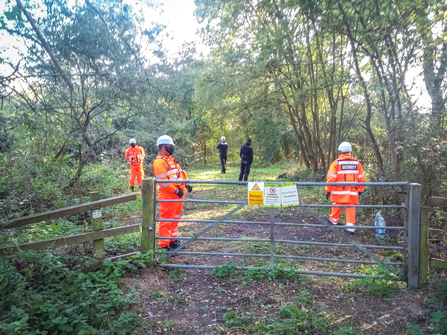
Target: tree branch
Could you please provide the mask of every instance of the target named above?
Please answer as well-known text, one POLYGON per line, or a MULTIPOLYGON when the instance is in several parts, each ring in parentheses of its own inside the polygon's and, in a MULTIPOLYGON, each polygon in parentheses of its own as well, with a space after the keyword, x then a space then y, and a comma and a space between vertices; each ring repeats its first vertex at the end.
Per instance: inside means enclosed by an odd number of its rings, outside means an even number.
POLYGON ((42 44, 42 45, 50 57, 56 67, 58 71, 61 75, 69 88, 71 93, 74 90, 73 85, 71 81, 68 77, 55 56, 50 46, 45 39, 41 33, 30 13, 26 10, 24 6, 20 0, 16 0, 17 4, 22 11, 25 15, 32 26, 38 38, 42 44))

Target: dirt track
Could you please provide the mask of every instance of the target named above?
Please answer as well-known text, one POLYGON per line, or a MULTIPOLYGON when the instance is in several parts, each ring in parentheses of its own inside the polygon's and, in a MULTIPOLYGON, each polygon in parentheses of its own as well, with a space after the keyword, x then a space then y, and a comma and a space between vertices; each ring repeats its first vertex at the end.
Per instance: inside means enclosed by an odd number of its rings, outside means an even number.
MULTIPOLYGON (((153 331, 175 334, 245 334, 249 331, 229 330, 221 316, 230 311, 260 320, 274 316, 278 308, 292 302, 295 303, 302 292, 309 294, 309 305, 303 306, 304 310, 325 311, 330 319, 333 327, 344 325, 352 326, 363 334, 406 334, 409 321, 422 311, 424 305, 422 295, 403 288, 397 289, 392 298, 368 294, 357 288, 347 289, 343 284, 352 280, 333 277, 299 276, 298 281, 284 280, 272 281, 264 280, 259 282, 246 277, 243 272, 222 279, 212 275, 210 270, 175 270, 158 268, 154 271, 142 270, 134 277, 126 279, 125 284, 131 288, 138 283, 141 302, 139 312, 146 320, 154 325, 153 331)), ((327 258, 343 258, 371 260, 359 250, 331 246, 297 245, 285 243, 275 247, 275 254, 281 254, 327 258)), ((287 226, 276 226, 275 231, 275 239, 285 240, 339 243, 347 243, 326 228, 287 226)), ((189 246, 186 251, 201 251, 235 253, 269 253, 269 243, 196 241, 189 246)), ((270 225, 252 224, 220 224, 204 236, 270 239, 270 225)), ((266 266, 266 262, 257 257, 244 258, 227 256, 177 255, 168 261, 173 264, 223 265, 230 261, 242 266, 266 266)), ((317 262, 306 260, 281 260, 277 262, 289 267, 293 264, 302 270, 338 272, 359 272, 361 264, 317 262)), ((275 222, 302 223, 318 223, 315 219, 309 217, 297 208, 279 211, 275 217, 275 222)), ((360 244, 376 244, 374 237, 374 230, 357 230, 354 240, 360 244)), ((184 223, 179 226, 183 236, 191 236, 205 228, 208 224, 198 224, 184 223)), ((263 212, 245 219, 260 222, 268 222, 271 217, 263 212)), ((391 258, 399 257, 395 251, 382 251, 374 249, 376 256, 391 258)), ((189 218, 196 212, 193 206, 185 206, 184 218, 189 218)), ((401 242, 399 235, 394 234, 387 243, 398 246, 401 242)))

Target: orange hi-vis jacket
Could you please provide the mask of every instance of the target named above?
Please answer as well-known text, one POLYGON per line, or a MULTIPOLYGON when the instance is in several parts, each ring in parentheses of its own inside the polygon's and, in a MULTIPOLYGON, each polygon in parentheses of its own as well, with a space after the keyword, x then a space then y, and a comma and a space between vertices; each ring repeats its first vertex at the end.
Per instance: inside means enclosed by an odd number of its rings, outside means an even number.
MULTIPOLYGON (((338 182, 365 182, 365 174, 363 170, 362 164, 348 153, 344 153, 339 156, 331 165, 327 173, 327 177, 326 181, 331 183, 338 182)), ((359 204, 359 200, 358 193, 364 191, 364 186, 326 186, 325 190, 331 194, 331 201, 337 203, 346 203, 359 204)))
POLYGON ((137 146, 134 147, 130 146, 125 152, 125 154, 127 161, 133 165, 137 165, 142 164, 145 157, 145 152, 143 147, 137 146))
MULTIPOLYGON (((176 161, 174 157, 170 156, 157 155, 156 159, 153 163, 153 170, 156 180, 188 180, 187 175, 185 171, 181 168, 180 164, 176 161)), ((185 194, 185 183, 164 183, 159 185, 158 195, 159 199, 167 199, 172 198, 172 196, 177 189, 177 186, 181 188, 185 194)))

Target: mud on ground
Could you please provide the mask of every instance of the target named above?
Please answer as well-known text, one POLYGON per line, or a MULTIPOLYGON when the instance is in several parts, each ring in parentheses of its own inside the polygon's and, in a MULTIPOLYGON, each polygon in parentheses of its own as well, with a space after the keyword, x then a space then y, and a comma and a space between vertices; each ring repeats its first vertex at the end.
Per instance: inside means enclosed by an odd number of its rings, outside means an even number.
MULTIPOLYGON (((132 287, 137 285, 141 304, 136 311, 152 325, 151 333, 189 334, 249 334, 249 326, 245 329, 228 328, 222 316, 229 312, 255 320, 279 319, 278 308, 292 303, 301 307, 303 311, 325 316, 328 325, 334 329, 344 326, 355 328, 360 334, 407 334, 409 322, 424 310, 424 291, 415 292, 407 289, 402 285, 394 289, 392 297, 369 294, 360 287, 344 285, 354 280, 342 278, 300 275, 296 281, 283 279, 256 281, 240 272, 224 278, 216 278, 210 270, 157 268, 152 270, 142 269, 134 276, 125 279, 125 286, 132 287)), ((269 212, 259 210, 256 216, 251 215, 243 219, 244 214, 231 220, 252 220, 253 224, 220 224, 204 236, 236 238, 270 239, 271 233, 269 225, 262 224, 270 221, 269 212)), ((275 247, 275 254, 311 257, 362 260, 371 260, 368 256, 353 248, 313 245, 304 243, 300 244, 283 243, 275 247)), ((276 226, 274 239, 313 242, 348 243, 326 228, 294 226, 276 226)), ((195 241, 184 250, 188 252, 196 251, 259 254, 270 254, 269 242, 231 242, 195 241)), ((270 259, 256 257, 214 256, 188 255, 182 254, 169 259, 169 264, 223 265, 230 261, 239 266, 269 266, 270 259)), ((362 273, 361 264, 319 262, 301 259, 283 259, 277 259, 277 265, 289 268, 293 266, 303 270, 347 273, 351 272, 362 273)), ((311 218, 298 208, 277 211, 274 222, 320 224, 315 218, 311 218)), ((374 237, 374 230, 358 230, 352 240, 360 244, 377 244, 374 237)), ((369 249, 380 258, 396 262, 403 260, 401 251, 391 250, 369 249)), ((192 223, 182 223, 179 230, 183 236, 192 236, 210 224, 192 223)), ((397 246, 402 245, 402 235, 394 233, 384 244, 397 246)), ((185 205, 184 218, 189 218, 197 211, 185 205)))

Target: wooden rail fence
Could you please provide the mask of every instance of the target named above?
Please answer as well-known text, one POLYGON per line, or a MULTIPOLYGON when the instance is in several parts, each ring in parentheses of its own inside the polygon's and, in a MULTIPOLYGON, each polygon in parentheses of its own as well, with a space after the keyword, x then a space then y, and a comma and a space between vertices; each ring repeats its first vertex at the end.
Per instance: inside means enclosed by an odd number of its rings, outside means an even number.
MULTIPOLYGON (((154 179, 143 179, 141 187, 142 197, 142 224, 137 224, 107 229, 102 228, 101 208, 136 200, 137 194, 133 193, 100 200, 98 192, 90 192, 90 202, 83 204, 28 216, 15 219, 0 229, 9 229, 21 227, 35 223, 59 218, 84 212, 91 211, 92 223, 92 232, 68 236, 13 246, 0 247, 0 255, 17 252, 19 250, 41 250, 50 247, 67 246, 92 241, 96 258, 105 259, 104 238, 137 232, 141 231, 141 253, 147 253, 155 248, 155 216, 154 179)), ((430 266, 438 267, 447 262, 440 259, 430 258, 429 251, 429 238, 435 236, 445 237, 445 230, 431 229, 428 224, 429 207, 420 207, 419 245, 417 246, 419 257, 417 269, 419 280, 422 283, 426 281, 430 266)), ((431 197, 431 205, 447 207, 447 198, 431 197)), ((137 253, 136 252, 108 258, 112 260, 129 256, 137 253)), ((154 262, 154 253, 152 253, 150 261, 154 262)))
MULTIPOLYGON (((141 231, 141 252, 146 253, 153 248, 154 242, 154 184, 153 179, 144 179, 142 183, 142 225, 138 224, 107 229, 103 229, 101 208, 132 201, 137 199, 137 194, 133 193, 100 200, 98 192, 90 192, 90 202, 83 204, 32 215, 15 219, 0 229, 9 229, 21 227, 35 223, 59 218, 89 211, 91 211, 92 223, 92 232, 68 236, 64 236, 58 238, 6 247, 0 247, 0 255, 17 252, 19 250, 41 250, 50 247, 54 247, 67 246, 92 241, 96 258, 101 259, 105 259, 104 238, 127 234, 141 231)), ((112 257, 111 259, 120 258, 118 257, 112 257)), ((153 262, 153 253, 151 259, 153 262)))
MULTIPOLYGON (((446 241, 447 232, 442 229, 428 228, 428 209, 427 207, 426 220, 425 218, 426 224, 426 231, 427 229, 426 235, 423 240, 421 239, 422 242, 427 244, 426 248, 428 253, 429 240, 437 240, 446 241)), ((447 198, 443 197, 438 197, 432 196, 429 203, 433 206, 437 206, 447 208, 447 198)), ((446 265, 447 261, 440 259, 434 258, 430 258, 428 254, 426 258, 429 258, 429 262, 430 266, 435 267, 439 267, 442 265, 446 265)), ((423 222, 421 219, 421 224, 423 222)))

